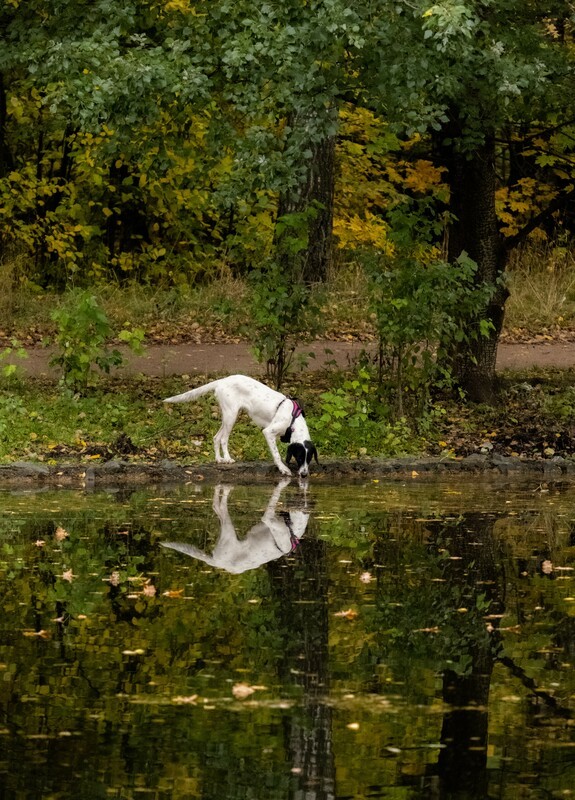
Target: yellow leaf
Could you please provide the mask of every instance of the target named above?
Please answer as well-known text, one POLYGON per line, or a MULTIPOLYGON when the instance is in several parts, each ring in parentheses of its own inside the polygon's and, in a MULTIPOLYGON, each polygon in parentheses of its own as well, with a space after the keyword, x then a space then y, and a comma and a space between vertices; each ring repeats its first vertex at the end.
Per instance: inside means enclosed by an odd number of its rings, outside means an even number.
POLYGON ((349 609, 334 613, 335 617, 340 617, 351 620, 355 619, 358 615, 358 612, 352 609, 349 609))
POLYGON ((255 689, 246 684, 240 683, 233 686, 232 691, 233 696, 237 699, 244 699, 248 697, 255 692, 255 689))

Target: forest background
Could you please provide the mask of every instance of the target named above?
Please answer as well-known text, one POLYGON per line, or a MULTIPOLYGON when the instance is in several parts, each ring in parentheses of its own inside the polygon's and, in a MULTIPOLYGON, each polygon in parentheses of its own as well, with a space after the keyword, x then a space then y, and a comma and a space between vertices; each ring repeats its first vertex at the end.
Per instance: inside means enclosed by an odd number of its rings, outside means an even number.
MULTIPOLYGON (((330 379, 313 407, 322 433, 334 452, 345 446, 337 436, 343 420, 357 432, 352 445, 372 455, 443 442, 443 397, 492 405, 502 397, 495 372, 497 345, 505 326, 511 328, 571 327, 573 312, 573 153, 575 144, 573 5, 564 2, 149 2, 2 0, 0 4, 0 308, 8 344, 3 357, 24 354, 22 340, 50 338, 62 373, 59 407, 62 424, 94 397, 97 367, 107 373, 122 360, 113 338, 136 348, 156 336, 212 334, 246 338, 278 387, 288 382, 296 344, 320 337, 355 336, 374 343, 371 356, 353 374, 330 379)), ((22 439, 15 445, 12 423, 4 426, 6 453, 44 456, 63 431, 50 430, 47 420, 31 431, 23 421, 47 413, 30 407, 28 389, 16 386, 14 364, 4 366, 4 380, 10 382, 2 402, 11 420, 22 418, 22 439)), ((130 400, 110 400, 111 426, 125 433, 130 400)), ((568 387, 559 399, 543 400, 570 426, 573 404, 568 387)), ((149 432, 159 420, 146 422, 148 442, 166 438, 149 432)), ((536 447, 557 452, 547 433, 536 447)))

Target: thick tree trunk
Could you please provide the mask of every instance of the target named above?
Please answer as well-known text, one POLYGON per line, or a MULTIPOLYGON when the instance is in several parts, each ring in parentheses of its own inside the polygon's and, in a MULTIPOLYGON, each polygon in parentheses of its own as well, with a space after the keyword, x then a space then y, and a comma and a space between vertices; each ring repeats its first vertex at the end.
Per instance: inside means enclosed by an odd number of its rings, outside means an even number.
POLYGON ((477 280, 480 285, 489 284, 496 287, 488 305, 478 319, 471 321, 470 338, 459 350, 455 358, 455 373, 459 383, 472 401, 493 403, 495 392, 495 367, 498 343, 503 323, 505 302, 508 294, 500 279, 505 269, 507 256, 498 228, 495 210, 495 197, 496 185, 494 137, 488 137, 482 146, 470 154, 460 153, 451 147, 447 161, 451 194, 450 210, 454 218, 449 228, 448 257, 451 264, 464 252, 478 264, 477 280), (492 329, 488 336, 479 335, 479 326, 481 319, 490 321, 492 329))
MULTIPOLYGON (((335 179, 335 136, 330 136, 308 146, 313 155, 308 159, 305 180, 297 187, 280 194, 278 206, 278 218, 294 213, 310 212, 307 229, 308 241, 307 247, 300 253, 301 277, 307 284, 324 281, 327 276, 332 254, 333 203, 335 179)), ((290 125, 305 125, 305 120, 291 120, 290 125)))

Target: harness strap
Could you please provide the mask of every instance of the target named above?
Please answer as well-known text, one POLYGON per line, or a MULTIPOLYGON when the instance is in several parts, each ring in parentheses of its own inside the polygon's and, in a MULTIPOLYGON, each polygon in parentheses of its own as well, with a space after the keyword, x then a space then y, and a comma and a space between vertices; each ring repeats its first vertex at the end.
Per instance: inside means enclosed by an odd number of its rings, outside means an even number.
POLYGON ((292 418, 290 426, 291 427, 296 419, 303 414, 303 410, 299 404, 296 399, 288 398, 292 400, 292 418))
MULTIPOLYGON (((290 553, 294 553, 300 543, 300 539, 297 538, 293 530, 293 526, 290 513, 287 511, 281 511, 278 516, 282 517, 287 528, 288 528, 290 539, 290 553)), ((276 547, 278 546, 276 542, 276 547)))
POLYGON ((304 415, 303 409, 295 399, 286 397, 278 404, 278 409, 286 399, 291 400, 292 404, 292 416, 290 424, 282 436, 281 439, 282 442, 289 443, 291 439, 291 435, 293 431, 293 427, 295 420, 299 417, 304 415))

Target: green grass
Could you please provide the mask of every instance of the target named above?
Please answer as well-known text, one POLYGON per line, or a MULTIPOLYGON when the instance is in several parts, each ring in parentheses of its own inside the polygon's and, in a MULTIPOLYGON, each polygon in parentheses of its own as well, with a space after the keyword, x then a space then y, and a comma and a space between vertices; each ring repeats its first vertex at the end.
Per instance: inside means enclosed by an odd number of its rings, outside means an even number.
MULTIPOLYGON (((219 409, 213 398, 207 397, 190 404, 165 406, 161 399, 182 391, 188 384, 179 378, 161 379, 141 377, 127 380, 102 379, 100 387, 85 397, 75 397, 51 383, 32 380, 21 382, 14 380, 0 384, 0 463, 29 460, 51 463, 102 460, 125 457, 131 461, 171 459, 199 464, 213 460, 212 438, 219 426, 219 409), (134 446, 134 452, 124 450, 127 440, 134 446)), ((318 422, 322 412, 321 393, 342 379, 338 373, 298 378, 298 386, 286 387, 304 397, 312 434, 320 443, 322 457, 338 457, 387 456, 421 449, 421 442, 403 422, 395 426, 369 420, 368 429, 355 428, 337 435, 318 422)), ((234 428, 230 442, 231 455, 242 461, 269 459, 269 452, 260 431, 243 415, 234 428)))
MULTIPOLYGON (((28 460, 50 464, 104 461, 114 457, 136 462, 156 462, 165 459, 197 465, 213 461, 212 438, 219 426, 219 409, 210 396, 193 403, 165 407, 161 399, 182 391, 188 384, 183 378, 139 378, 127 379, 103 378, 98 389, 81 398, 62 393, 56 384, 32 380, 24 382, 13 380, 0 382, 0 463, 28 460)), ((346 375, 336 372, 298 376, 297 383, 285 389, 304 399, 311 434, 318 447, 320 460, 449 454, 463 455, 477 451, 486 440, 501 445, 503 455, 521 452, 529 456, 544 457, 546 449, 558 447, 565 456, 571 453, 571 423, 575 415, 575 397, 571 370, 538 370, 506 377, 498 407, 465 406, 440 397, 424 418, 412 424, 403 419, 393 423, 371 417, 353 426, 354 416, 347 418, 339 431, 325 415, 334 406, 322 398, 323 393, 343 386, 346 375)), ((230 442, 231 453, 238 461, 269 460, 267 447, 259 429, 243 415, 234 428, 230 442)))
MULTIPOLYGON (((121 379, 104 377, 98 380, 98 388, 85 398, 74 398, 54 384, 3 377, 0 369, 0 463, 23 459, 49 461, 102 459, 124 456, 121 443, 132 442, 135 452, 125 455, 135 461, 167 458, 198 463, 213 460, 212 437, 219 425, 217 409, 210 400, 166 409, 160 399, 183 390, 187 382, 182 379, 121 379)), ((514 376, 515 385, 534 380, 534 390, 523 394, 519 404, 512 388, 503 399, 501 407, 488 413, 468 408, 465 417, 455 405, 438 403, 425 420, 418 420, 418 427, 400 422, 392 425, 371 417, 355 427, 348 418, 340 435, 328 417, 322 424, 327 410, 320 393, 343 386, 343 377, 336 372, 298 375, 295 385, 284 389, 305 398, 312 435, 317 441, 321 457, 351 458, 459 450, 463 433, 469 448, 496 427, 498 416, 518 419, 512 424, 520 431, 539 417, 547 424, 568 425, 575 416, 575 398, 571 389, 572 377, 564 373, 514 376), (522 411, 529 411, 529 419, 523 422, 522 411)), ((94 291, 116 331, 127 324, 147 329, 150 341, 172 341, 179 337, 224 341, 242 336, 246 318, 247 285, 224 273, 217 282, 193 290, 186 287, 165 290, 140 287, 104 287, 94 291)), ((506 315, 506 329, 532 333, 575 327, 575 257, 567 249, 532 247, 514 256, 509 273, 511 292, 506 315)), ((371 332, 365 279, 360 269, 349 265, 335 270, 321 296, 324 330, 345 337, 355 335, 368 336, 371 332)), ((0 335, 16 334, 26 344, 53 330, 51 312, 64 298, 23 288, 5 265, 0 265, 0 310, 4 314, 0 335)), ((261 433, 247 421, 241 421, 232 433, 231 452, 240 460, 269 459, 261 433)), ((544 431, 541 442, 551 438, 544 431)))
POLYGON ((509 264, 509 284, 510 296, 506 306, 505 329, 512 332, 518 329, 532 333, 536 333, 557 329, 575 328, 575 255, 570 248, 547 245, 532 245, 514 253, 509 264))

